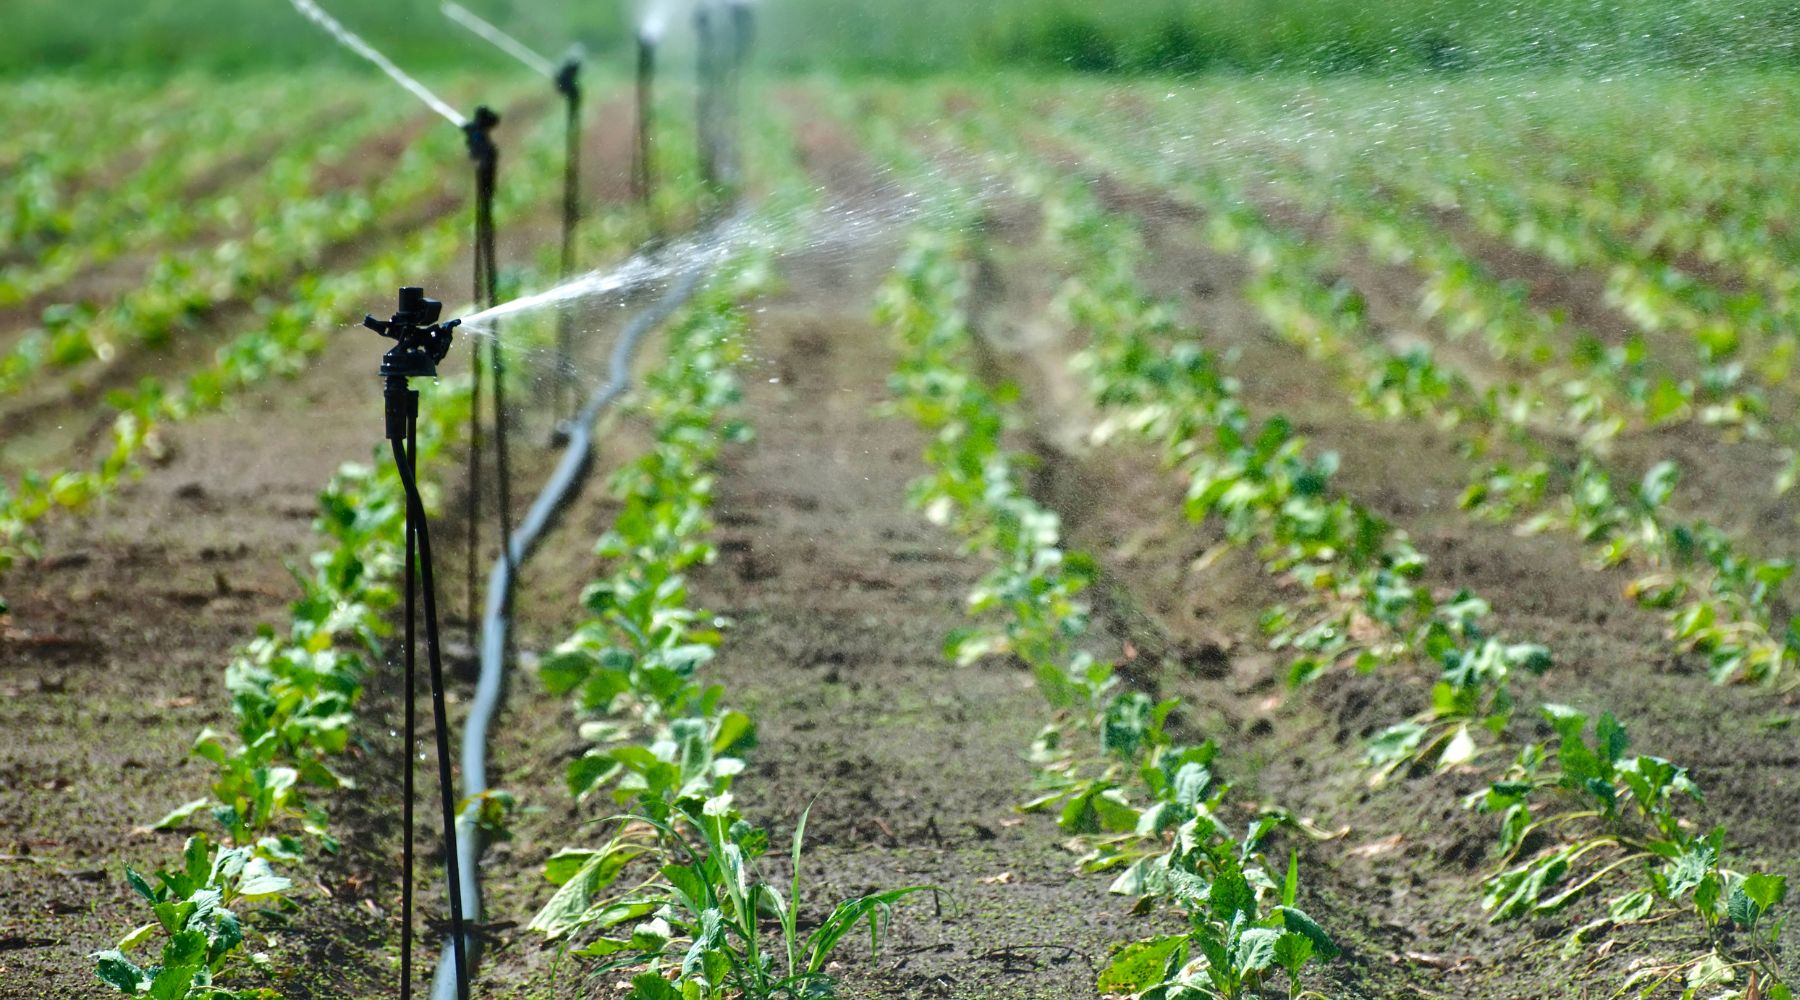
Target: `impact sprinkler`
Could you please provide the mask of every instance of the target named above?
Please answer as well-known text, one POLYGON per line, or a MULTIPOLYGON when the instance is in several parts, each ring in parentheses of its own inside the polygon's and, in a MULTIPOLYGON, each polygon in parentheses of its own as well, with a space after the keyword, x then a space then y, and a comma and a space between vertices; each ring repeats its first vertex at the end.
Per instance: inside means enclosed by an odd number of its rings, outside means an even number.
MULTIPOLYGON (((473 369, 470 424, 469 477, 470 489, 466 576, 466 603, 470 645, 475 645, 479 605, 477 595, 481 512, 479 487, 482 469, 481 393, 484 366, 492 388, 495 420, 495 460, 501 543, 504 557, 511 558, 505 540, 511 537, 510 482, 504 357, 497 324, 489 328, 485 367, 478 354, 473 369)), ((475 208, 474 296, 479 309, 491 309, 497 302, 497 257, 493 212, 499 151, 491 133, 500 120, 499 115, 483 104, 462 125, 475 174, 476 187, 475 208)))
POLYGON ((468 974, 452 773, 432 555, 427 521, 417 479, 417 424, 420 394, 409 385, 414 377, 432 378, 451 347, 456 320, 440 324, 441 302, 426 298, 422 287, 400 288, 397 311, 387 321, 365 316, 364 325, 396 343, 384 354, 378 373, 384 379, 385 428, 406 497, 405 528, 405 564, 404 681, 406 692, 404 719, 406 764, 403 788, 402 940, 401 951, 402 1000, 411 1000, 413 989, 412 964, 414 860, 414 826, 416 714, 416 623, 418 606, 422 603, 437 752, 458 999, 468 999, 468 974))

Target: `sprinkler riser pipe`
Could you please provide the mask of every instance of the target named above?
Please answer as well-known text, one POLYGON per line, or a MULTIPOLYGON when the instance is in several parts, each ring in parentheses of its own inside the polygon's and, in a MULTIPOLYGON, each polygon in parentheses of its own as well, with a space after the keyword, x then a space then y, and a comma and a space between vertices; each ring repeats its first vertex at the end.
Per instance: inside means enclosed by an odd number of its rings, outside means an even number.
POLYGON ((711 5, 704 0, 695 9, 697 100, 696 115, 698 163, 703 185, 716 193, 720 183, 717 138, 717 117, 720 98, 719 46, 712 15, 711 5))
POLYGON ((638 39, 636 79, 637 127, 637 143, 635 177, 638 197, 646 208, 650 207, 655 195, 655 166, 653 156, 654 118, 654 89, 657 59, 657 43, 641 34, 638 39))
POLYGON ((415 726, 416 611, 422 603, 435 723, 440 793, 448 880, 452 887, 450 902, 452 932, 456 941, 458 1000, 468 1000, 467 966, 461 943, 466 931, 457 885, 460 881, 458 842, 431 551, 425 511, 418 484, 416 434, 420 394, 409 385, 412 377, 434 377, 450 347, 457 320, 439 324, 442 304, 426 297, 422 287, 410 286, 399 289, 397 311, 386 321, 365 315, 364 326, 397 343, 384 354, 378 373, 384 380, 384 434, 389 441, 405 495, 406 611, 404 654, 407 720, 403 814, 403 828, 408 835, 403 850, 403 925, 401 998, 409 1000, 414 990, 411 977, 412 891, 414 883, 412 802, 415 726))

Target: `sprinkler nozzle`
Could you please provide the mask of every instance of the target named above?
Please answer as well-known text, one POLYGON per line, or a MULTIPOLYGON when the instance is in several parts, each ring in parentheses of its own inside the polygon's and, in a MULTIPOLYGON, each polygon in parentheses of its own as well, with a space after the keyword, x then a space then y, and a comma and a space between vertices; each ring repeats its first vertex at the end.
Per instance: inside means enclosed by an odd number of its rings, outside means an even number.
POLYGON ((582 57, 579 51, 572 51, 559 66, 553 79, 557 91, 566 97, 578 98, 580 93, 579 84, 579 76, 582 66, 582 57))
POLYGON ((438 320, 442 310, 442 303, 425 297, 424 290, 418 287, 402 287, 398 293, 398 309, 389 320, 380 320, 371 315, 364 316, 363 326, 397 342, 383 357, 379 374, 387 378, 436 377, 438 364, 445 358, 452 344, 452 330, 462 322, 458 319, 439 324, 438 320))
POLYGON ((472 159, 481 162, 491 162, 497 155, 497 150, 492 140, 491 131, 500 121, 500 116, 485 104, 477 107, 473 115, 461 127, 465 134, 468 150, 472 159))

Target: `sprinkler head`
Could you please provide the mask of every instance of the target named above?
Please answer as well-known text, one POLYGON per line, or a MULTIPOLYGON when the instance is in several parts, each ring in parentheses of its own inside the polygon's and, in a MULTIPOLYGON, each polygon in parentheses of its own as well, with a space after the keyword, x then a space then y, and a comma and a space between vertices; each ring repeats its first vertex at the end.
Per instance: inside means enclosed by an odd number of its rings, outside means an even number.
POLYGON ((448 353, 453 339, 452 331, 461 321, 438 322, 443 303, 425 297, 424 290, 418 287, 402 287, 398 293, 398 309, 389 320, 380 320, 371 315, 365 317, 362 325, 397 342, 383 357, 379 374, 385 378, 436 377, 438 365, 448 353))
POLYGON ((554 82, 557 92, 569 98, 578 98, 580 93, 579 84, 579 76, 582 66, 582 57, 579 51, 573 51, 563 60, 554 77, 554 82))
POLYGON ((468 150, 472 159, 481 162, 492 161, 497 155, 497 150, 492 140, 491 131, 500 121, 499 115, 484 104, 477 107, 472 117, 461 126, 465 134, 468 150))

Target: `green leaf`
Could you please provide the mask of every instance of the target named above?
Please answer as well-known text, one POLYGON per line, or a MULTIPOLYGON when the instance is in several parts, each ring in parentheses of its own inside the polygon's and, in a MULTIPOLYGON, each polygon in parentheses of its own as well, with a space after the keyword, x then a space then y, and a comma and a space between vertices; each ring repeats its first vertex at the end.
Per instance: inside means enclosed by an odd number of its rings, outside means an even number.
POLYGON ((654 972, 644 972, 632 978, 632 990, 627 1000, 683 1000, 681 991, 654 972))
POLYGON ((291 880, 276 873, 267 860, 255 856, 246 863, 240 876, 236 890, 239 896, 251 898, 285 893, 292 888, 293 884, 291 880))
POLYGON ((1220 922, 1229 925, 1238 912, 1250 917, 1255 915, 1255 893, 1235 863, 1227 860, 1213 882, 1207 896, 1208 904, 1212 917, 1220 922))
POLYGON ((1282 932, 1269 928, 1256 927, 1245 931, 1234 944, 1232 951, 1233 964, 1239 972, 1267 970, 1275 964, 1276 956, 1275 945, 1282 932))
POLYGON ((1185 944, 1186 935, 1165 935, 1133 942, 1122 947, 1114 954, 1098 979, 1097 990, 1102 994, 1128 993, 1133 994, 1142 992, 1161 983, 1170 958, 1185 944))
POLYGON ((116 950, 121 953, 134 950, 150 938, 161 924, 152 922, 140 926, 129 933, 121 939, 116 950))
POLYGON ((551 694, 559 696, 567 695, 585 680, 596 667, 596 660, 590 653, 578 651, 566 651, 551 654, 541 659, 538 670, 540 680, 551 694))
POLYGON ((117 950, 98 952, 93 956, 97 963, 97 975, 103 981, 128 995, 137 995, 149 981, 149 976, 117 950))
POLYGON ((544 877, 551 883, 557 885, 565 884, 593 859, 599 856, 600 852, 586 849, 564 848, 551 856, 544 864, 544 877))
POLYGON ((212 805, 213 801, 208 798, 197 798, 173 810, 160 819, 153 825, 153 829, 160 830, 174 829, 184 823, 196 813, 212 805))
POLYGON ((205 935, 198 931, 183 931, 174 935, 163 951, 163 966, 152 981, 147 995, 154 1000, 185 1000, 197 977, 206 965, 207 941, 205 935))
POLYGON ((1340 950, 1326 931, 1303 911, 1293 907, 1284 905, 1280 909, 1284 928, 1288 931, 1303 936, 1312 944, 1314 952, 1324 961, 1331 961, 1339 956, 1340 950))
POLYGON ((1292 977, 1297 977, 1301 969, 1314 955, 1314 946, 1311 940, 1304 935, 1292 932, 1282 932, 1275 942, 1274 951, 1275 962, 1292 977))
POLYGON ((1740 888, 1764 913, 1785 900, 1787 882, 1785 875, 1773 875, 1754 873, 1743 878, 1740 888))
POLYGON ((160 901, 159 896, 144 877, 128 865, 125 869, 126 879, 131 888, 148 901, 154 904, 160 901))

